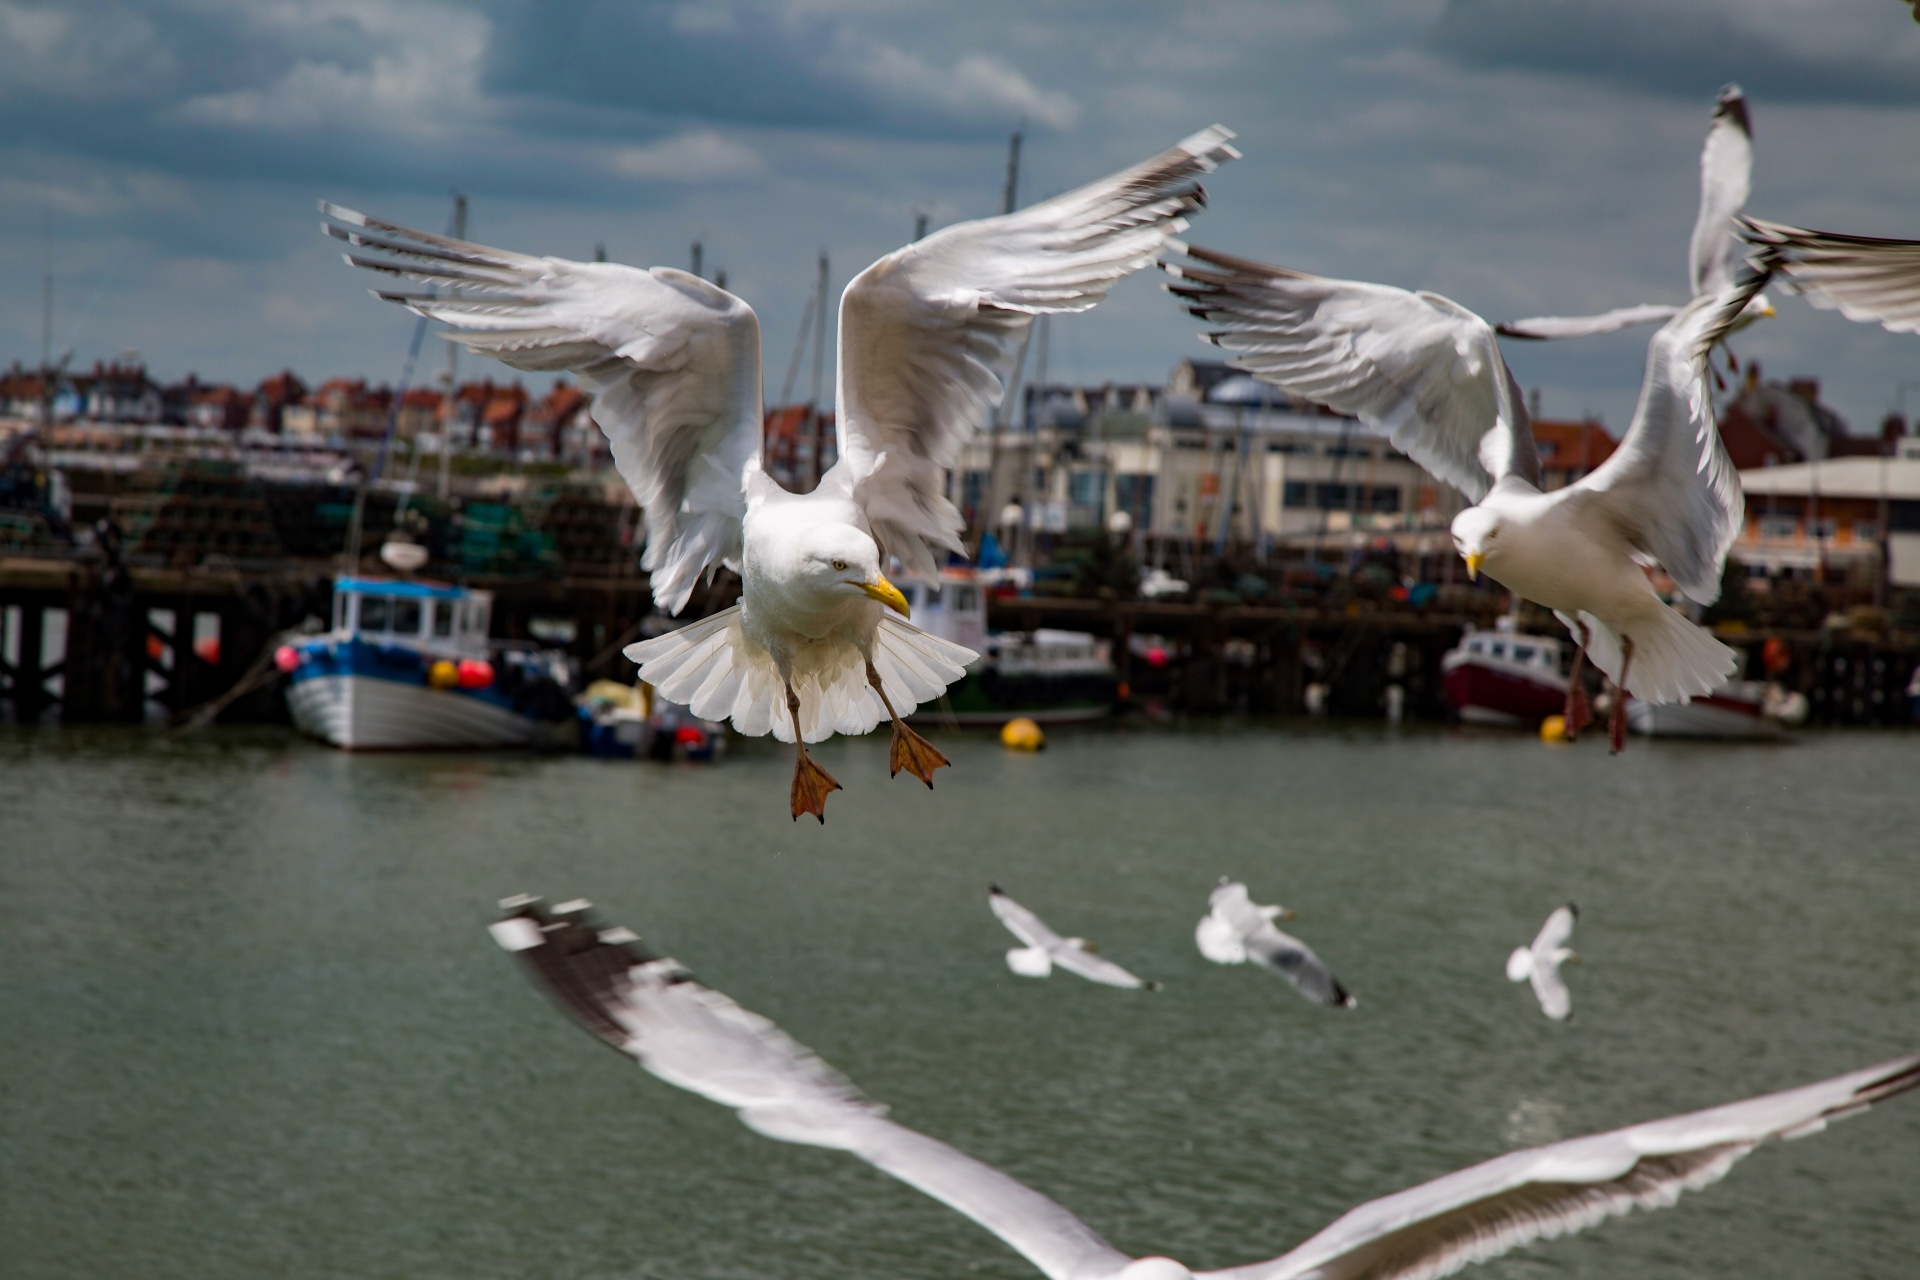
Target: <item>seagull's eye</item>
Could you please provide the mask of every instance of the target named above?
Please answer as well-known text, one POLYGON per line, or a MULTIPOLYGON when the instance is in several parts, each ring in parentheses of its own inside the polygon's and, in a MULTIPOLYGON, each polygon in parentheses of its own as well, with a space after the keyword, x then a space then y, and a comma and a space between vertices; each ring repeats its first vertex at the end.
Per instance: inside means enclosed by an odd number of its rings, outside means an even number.
POLYGON ((848 569, 848 563, 840 559, 834 559, 831 563, 833 569, 837 571, 844 571, 848 569))

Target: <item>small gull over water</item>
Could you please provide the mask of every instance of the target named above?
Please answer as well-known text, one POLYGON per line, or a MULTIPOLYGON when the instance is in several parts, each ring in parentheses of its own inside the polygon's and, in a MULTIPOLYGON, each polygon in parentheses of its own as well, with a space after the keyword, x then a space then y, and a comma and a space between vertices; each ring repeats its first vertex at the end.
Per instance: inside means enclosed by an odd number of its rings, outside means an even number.
POLYGON ((1159 988, 1160 983, 1147 983, 1122 967, 1095 954, 1093 945, 1081 937, 1062 937, 1032 912, 1012 899, 997 884, 990 886, 989 903, 995 915, 1009 931, 1025 945, 1006 952, 1007 966, 1017 975, 1044 979, 1055 966, 1103 985, 1133 989, 1144 987, 1159 988))
POLYGON ((1252 904, 1246 885, 1223 876, 1209 897, 1209 911, 1196 925, 1195 942, 1204 957, 1220 964, 1241 964, 1250 960, 1285 978, 1302 996, 1315 1003, 1336 1007, 1350 1007, 1357 1003, 1310 948, 1274 925, 1275 918, 1292 919, 1293 913, 1280 906, 1252 904))
POLYGON ((1560 972, 1562 964, 1578 961, 1579 957, 1566 946, 1578 917, 1578 905, 1569 903, 1552 912, 1531 944, 1514 950, 1507 961, 1506 974, 1511 982, 1530 982, 1542 1010, 1550 1020, 1564 1021, 1572 1017, 1570 993, 1560 972))

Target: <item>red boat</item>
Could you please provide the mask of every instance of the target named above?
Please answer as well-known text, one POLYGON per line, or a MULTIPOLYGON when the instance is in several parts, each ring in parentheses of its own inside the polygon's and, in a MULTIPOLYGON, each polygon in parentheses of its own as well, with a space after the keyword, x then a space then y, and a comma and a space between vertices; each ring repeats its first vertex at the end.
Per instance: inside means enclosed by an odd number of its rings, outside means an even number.
POLYGON ((1511 726, 1537 725, 1544 717, 1563 712, 1568 684, 1562 665, 1562 642, 1554 637, 1520 634, 1504 630, 1484 631, 1468 630, 1457 647, 1442 657, 1443 694, 1462 721, 1511 726))

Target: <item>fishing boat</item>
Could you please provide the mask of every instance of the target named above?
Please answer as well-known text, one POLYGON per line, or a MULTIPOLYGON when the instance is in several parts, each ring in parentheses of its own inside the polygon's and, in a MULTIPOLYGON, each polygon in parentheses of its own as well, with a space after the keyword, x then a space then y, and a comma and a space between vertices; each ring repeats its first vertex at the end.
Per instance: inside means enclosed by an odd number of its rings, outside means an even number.
POLYGON ((1636 732, 1651 736, 1762 741, 1783 738, 1786 726, 1805 719, 1807 709, 1805 695, 1788 692, 1780 685, 1763 681, 1731 680, 1707 694, 1683 703, 1652 704, 1630 697, 1625 707, 1630 727, 1636 732))
POLYGON ((1510 726, 1533 725, 1564 709, 1568 683, 1563 667, 1563 643, 1555 637, 1514 632, 1504 627, 1491 630, 1468 629, 1457 646, 1442 657, 1443 695, 1460 719, 1466 722, 1510 726))
POLYGON ((348 750, 512 747, 565 741, 576 716, 569 692, 573 674, 565 654, 527 644, 489 640, 491 592, 411 578, 343 576, 334 581, 332 629, 277 649, 274 662, 289 678, 287 702, 297 728, 325 742, 348 750))
POLYGON ((580 746, 589 755, 612 759, 632 759, 710 761, 725 744, 725 725, 695 716, 688 707, 660 698, 650 685, 640 682, 630 685, 602 679, 589 685, 575 700, 578 709, 580 746))
POLYGON ((921 706, 919 717, 964 725, 1000 725, 1017 717, 1045 724, 1093 721, 1112 714, 1119 684, 1109 641, 1087 633, 1043 628, 1030 632, 991 632, 987 627, 985 583, 974 569, 947 568, 936 582, 905 574, 896 582, 908 599, 913 623, 926 631, 972 649, 981 655, 939 701, 921 706))

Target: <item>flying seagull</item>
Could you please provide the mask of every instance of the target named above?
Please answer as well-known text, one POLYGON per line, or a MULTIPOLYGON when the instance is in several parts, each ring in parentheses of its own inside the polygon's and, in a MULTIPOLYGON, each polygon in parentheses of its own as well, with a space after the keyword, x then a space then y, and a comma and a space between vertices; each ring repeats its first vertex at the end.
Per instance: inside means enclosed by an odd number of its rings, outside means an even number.
POLYGON ((583 902, 549 910, 533 899, 504 902, 505 917, 491 927, 499 944, 517 955, 536 985, 575 1020, 658 1078, 735 1110, 750 1129, 779 1141, 844 1150, 969 1217, 1030 1261, 1050 1280, 1428 1280, 1538 1240, 1589 1228, 1632 1209, 1669 1207, 1683 1191, 1707 1187, 1768 1138, 1802 1136, 1920 1083, 1920 1054, 1799 1088, 1501 1156, 1356 1207, 1292 1250, 1268 1261, 1198 1274, 1168 1257, 1130 1258, 1049 1198, 949 1146, 889 1120, 883 1107, 765 1018, 700 984, 675 962, 651 953, 626 929, 599 929, 583 902))
POLYGON ((1358 1002, 1340 985, 1317 955, 1301 941, 1276 928, 1274 919, 1292 919, 1294 913, 1280 906, 1252 904, 1246 885, 1223 876, 1209 897, 1209 912, 1199 920, 1195 933, 1196 943, 1202 955, 1218 964, 1240 964, 1251 960, 1285 978, 1302 996, 1315 1003, 1336 1007, 1351 1007, 1358 1002))
MULTIPOLYGON (((1554 610, 1580 643, 1565 709, 1571 735, 1586 721, 1578 667, 1588 656, 1616 686, 1650 703, 1677 702, 1708 693, 1735 672, 1738 655, 1660 600, 1642 566, 1659 563, 1685 595, 1705 605, 1718 599, 1723 562, 1742 525, 1744 506, 1738 476, 1720 440, 1705 379, 1707 353, 1743 313, 1765 277, 1752 271, 1717 296, 1695 298, 1651 339, 1639 404, 1622 444, 1604 464, 1573 484, 1544 494, 1530 422, 1491 325, 1440 294, 1308 275, 1174 242, 1192 261, 1163 264, 1192 313, 1215 326, 1206 339, 1235 354, 1233 363, 1267 382, 1357 418, 1474 503, 1451 522, 1454 541, 1472 577, 1482 570, 1515 593, 1554 610)), ((1626 742, 1625 698, 1616 697, 1608 734, 1614 752, 1626 742)))
POLYGON ((1511 953, 1506 966, 1507 978, 1516 983, 1529 981, 1544 1013, 1552 1020, 1565 1021, 1572 1016, 1570 993, 1560 974, 1561 964, 1578 961, 1578 954, 1567 948, 1578 914, 1578 906, 1569 902, 1552 912, 1530 946, 1517 948, 1511 953))
POLYGON ((884 257, 851 280, 841 299, 837 398, 839 460, 810 494, 790 494, 761 470, 762 400, 759 322, 747 303, 692 273, 530 256, 424 232, 323 203, 325 232, 350 245, 349 264, 432 286, 426 293, 377 290, 375 295, 452 326, 448 338, 521 369, 573 372, 593 394, 592 413, 645 514, 654 603, 669 614, 683 609, 698 578, 727 564, 742 575, 741 604, 625 650, 661 695, 750 736, 770 733, 797 746, 789 811, 819 817, 838 781, 810 759, 806 744, 892 722, 891 771, 907 770, 927 783, 947 758, 902 722, 916 706, 937 697, 977 655, 907 624, 907 601, 881 570, 890 555, 926 577, 936 575, 935 550, 962 552, 963 520, 942 489, 963 445, 999 403, 1014 354, 1035 315, 1089 310, 1123 277, 1146 265, 1205 199, 1198 179, 1238 153, 1216 125, 1141 164, 1021 211, 948 227, 884 257))
POLYGON ((1894 332, 1920 332, 1920 241, 1887 239, 1823 232, 1743 217, 1740 232, 1753 248, 1749 264, 1766 274, 1783 276, 1791 289, 1819 308, 1840 311, 1846 318, 1863 323, 1877 323, 1894 332))
POLYGON ((1029 910, 1009 897, 997 884, 990 886, 989 903, 995 915, 1024 946, 1006 951, 1007 966, 1017 975, 1035 978, 1046 978, 1056 966, 1094 982, 1110 986, 1136 989, 1145 986, 1158 989, 1159 983, 1147 983, 1118 965, 1095 954, 1092 944, 1079 937, 1065 938, 1058 934, 1029 910))
MULTIPOLYGON (((1739 280, 1744 249, 1735 231, 1750 192, 1752 163, 1752 128, 1746 100, 1738 85, 1728 84, 1718 95, 1701 157, 1701 190, 1699 212, 1689 245, 1689 280, 1692 298, 1718 296, 1739 280)), ((1655 304, 1627 307, 1588 317, 1536 317, 1497 325, 1498 334, 1529 339, 1553 339, 1607 333, 1638 324, 1671 320, 1684 309, 1678 305, 1655 304)), ((1755 293, 1730 327, 1731 332, 1775 313, 1765 294, 1755 293)))

